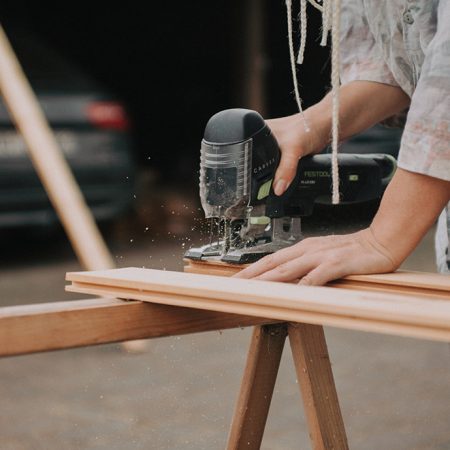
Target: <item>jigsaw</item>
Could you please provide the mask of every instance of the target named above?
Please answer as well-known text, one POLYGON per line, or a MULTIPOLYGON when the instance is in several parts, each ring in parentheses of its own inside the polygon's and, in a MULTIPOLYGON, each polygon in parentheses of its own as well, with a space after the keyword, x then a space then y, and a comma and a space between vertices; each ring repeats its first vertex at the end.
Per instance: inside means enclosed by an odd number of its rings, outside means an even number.
MULTIPOLYGON (((230 263, 241 264, 254 262, 266 255, 291 245, 302 239, 301 218, 313 214, 315 204, 331 204, 331 154, 319 154, 301 158, 295 178, 283 196, 276 196, 273 191, 273 180, 281 155, 277 142, 261 115, 254 111, 243 109, 228 109, 220 112, 211 117, 206 126, 201 146, 200 167, 200 199, 206 218, 210 220, 210 242, 202 247, 188 249, 184 257, 195 260, 218 260, 230 263)), ((396 169, 396 161, 392 156, 384 154, 339 154, 341 204, 365 202, 380 198, 396 169)))

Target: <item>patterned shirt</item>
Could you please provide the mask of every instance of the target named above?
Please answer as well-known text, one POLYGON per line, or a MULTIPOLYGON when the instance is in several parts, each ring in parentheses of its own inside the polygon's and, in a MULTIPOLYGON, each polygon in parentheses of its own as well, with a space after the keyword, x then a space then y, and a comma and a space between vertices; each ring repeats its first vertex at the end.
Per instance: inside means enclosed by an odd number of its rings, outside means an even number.
POLYGON ((399 167, 411 171, 450 181, 450 0, 343 0, 341 22, 341 79, 343 84, 356 80, 365 80, 378 82, 400 87, 412 99, 407 117, 399 154, 399 167))

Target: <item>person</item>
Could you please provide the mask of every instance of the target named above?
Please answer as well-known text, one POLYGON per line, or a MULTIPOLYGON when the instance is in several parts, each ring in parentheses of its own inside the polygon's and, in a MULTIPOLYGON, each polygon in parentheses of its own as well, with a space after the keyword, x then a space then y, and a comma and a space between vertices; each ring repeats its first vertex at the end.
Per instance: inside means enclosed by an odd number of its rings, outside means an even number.
MULTIPOLYGON (((236 277, 289 282, 298 279, 301 285, 322 285, 332 280, 351 274, 367 274, 393 272, 398 268, 440 216, 436 241, 438 253, 437 258, 440 271, 449 273, 448 237, 449 233, 450 163, 450 0, 343 0, 340 25, 341 85, 339 89, 339 138, 343 140, 380 122, 396 122, 406 120, 399 153, 398 168, 382 199, 379 209, 369 227, 355 233, 309 238, 264 258, 240 272, 236 277)), ((306 155, 321 151, 330 141, 332 95, 328 94, 318 103, 299 114, 267 121, 279 144, 282 153, 281 160, 274 179, 274 193, 280 196, 293 180, 299 159, 306 155), (301 124, 304 119, 309 123, 309 130, 301 124)))

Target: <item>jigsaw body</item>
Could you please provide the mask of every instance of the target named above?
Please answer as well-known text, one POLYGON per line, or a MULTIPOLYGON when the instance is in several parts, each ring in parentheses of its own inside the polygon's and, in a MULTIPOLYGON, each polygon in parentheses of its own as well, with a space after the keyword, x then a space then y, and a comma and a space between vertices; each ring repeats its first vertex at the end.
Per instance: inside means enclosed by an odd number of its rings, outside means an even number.
MULTIPOLYGON (((200 179, 200 197, 205 216, 211 220, 211 243, 199 248, 191 248, 185 256, 191 259, 215 259, 238 264, 253 262, 267 255, 301 240, 301 217, 312 215, 315 203, 331 203, 331 154, 321 154, 302 158, 299 163, 296 177, 282 197, 273 193, 273 180, 281 155, 277 142, 262 117, 254 111, 242 109, 231 109, 220 112, 212 117, 207 124, 201 146, 200 179), (213 239, 214 229, 217 233, 217 239, 213 239)), ((341 203, 358 203, 380 198, 395 169, 395 159, 386 154, 357 155, 352 154, 339 154, 341 203)))

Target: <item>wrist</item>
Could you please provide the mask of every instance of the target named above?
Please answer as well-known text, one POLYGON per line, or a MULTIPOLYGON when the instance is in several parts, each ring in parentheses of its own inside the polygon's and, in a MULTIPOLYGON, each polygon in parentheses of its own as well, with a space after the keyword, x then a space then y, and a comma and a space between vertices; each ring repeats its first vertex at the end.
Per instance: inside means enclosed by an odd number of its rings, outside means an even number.
POLYGON ((320 102, 307 109, 304 114, 309 128, 310 153, 317 153, 323 150, 330 143, 331 137, 331 125, 332 121, 331 116, 331 106, 329 103, 327 96, 320 102))
POLYGON ((377 213, 370 227, 371 232, 374 238, 389 254, 397 267, 407 258, 433 224, 449 200, 450 196, 450 182, 411 172, 398 168, 384 195, 377 213))
POLYGON ((374 249, 379 253, 383 255, 389 262, 391 266, 389 270, 393 271, 397 270, 400 266, 404 259, 401 254, 397 254, 394 249, 384 238, 383 234, 379 232, 374 224, 365 229, 359 232, 365 241, 374 249))

